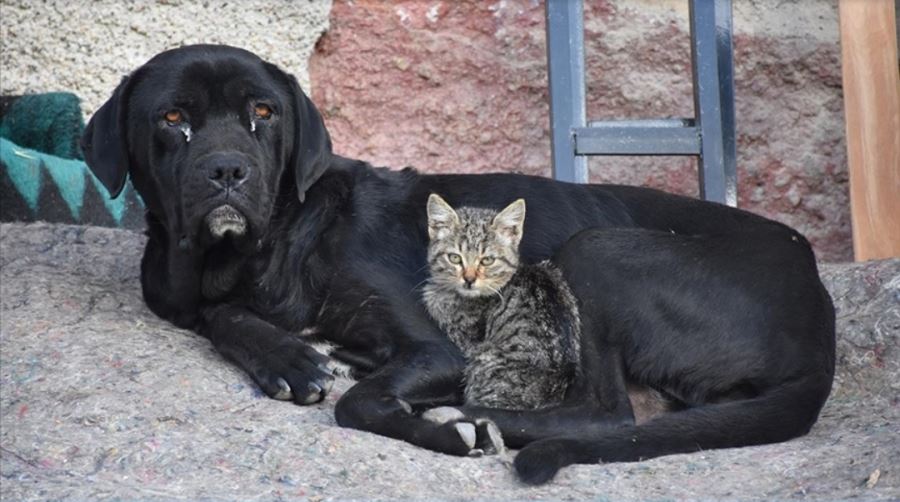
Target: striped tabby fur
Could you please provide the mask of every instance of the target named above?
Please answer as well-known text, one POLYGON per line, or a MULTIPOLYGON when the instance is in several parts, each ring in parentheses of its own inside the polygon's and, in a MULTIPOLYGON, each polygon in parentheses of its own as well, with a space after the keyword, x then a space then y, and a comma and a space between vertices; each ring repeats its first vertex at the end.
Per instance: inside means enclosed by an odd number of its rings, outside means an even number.
POLYGON ((521 198, 502 211, 465 207, 455 210, 437 195, 431 195, 428 202, 428 224, 430 240, 428 258, 431 276, 424 288, 424 300, 429 313, 468 359, 465 394, 467 403, 505 409, 535 409, 560 402, 578 367, 580 332, 581 328, 576 301, 559 271, 549 262, 520 266, 518 248, 524 224, 525 204, 521 198))

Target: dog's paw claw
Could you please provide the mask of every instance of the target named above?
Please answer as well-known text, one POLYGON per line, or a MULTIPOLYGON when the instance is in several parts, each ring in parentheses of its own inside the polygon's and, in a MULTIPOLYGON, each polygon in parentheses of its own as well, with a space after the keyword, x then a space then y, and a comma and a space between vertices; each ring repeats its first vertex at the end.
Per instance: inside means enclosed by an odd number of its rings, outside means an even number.
POLYGON ((303 404, 312 404, 324 399, 324 394, 328 391, 322 388, 319 384, 311 381, 308 385, 308 389, 309 393, 307 395, 302 401, 303 404))
POLYGON ((396 401, 407 414, 411 414, 413 410, 412 406, 406 401, 401 399, 397 399, 396 401))
POLYGON ((477 436, 476 428, 473 424, 465 422, 460 422, 453 425, 462 440, 467 446, 471 450, 475 447, 477 436))
POLYGON ((274 399, 281 400, 292 400, 293 396, 292 389, 285 379, 279 377, 276 382, 279 388, 278 392, 272 396, 274 399))

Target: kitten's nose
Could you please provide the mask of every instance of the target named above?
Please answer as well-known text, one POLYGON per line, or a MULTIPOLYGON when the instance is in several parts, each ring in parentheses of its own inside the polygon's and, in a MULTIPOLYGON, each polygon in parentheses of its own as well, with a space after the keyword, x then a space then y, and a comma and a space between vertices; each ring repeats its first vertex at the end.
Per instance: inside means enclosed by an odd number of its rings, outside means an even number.
POLYGON ((467 286, 471 286, 475 282, 477 278, 477 274, 475 270, 469 269, 464 270, 463 278, 467 286))

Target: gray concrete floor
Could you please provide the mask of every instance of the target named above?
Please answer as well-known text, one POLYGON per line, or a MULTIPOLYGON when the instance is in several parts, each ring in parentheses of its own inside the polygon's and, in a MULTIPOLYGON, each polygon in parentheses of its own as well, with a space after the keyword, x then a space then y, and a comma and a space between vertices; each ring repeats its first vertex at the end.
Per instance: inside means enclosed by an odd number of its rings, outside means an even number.
POLYGON ((245 375, 223 360, 206 340, 160 321, 142 303, 138 279, 143 236, 128 231, 47 224, 3 224, 0 228, 0 410, 0 497, 4 500, 105 500, 109 499, 238 500, 424 499, 433 500, 585 499, 604 500, 845 500, 887 500, 900 498, 900 377, 900 260, 823 267, 823 276, 838 305, 839 371, 833 396, 810 435, 782 444, 672 456, 639 463, 577 466, 564 469, 552 484, 532 489, 515 481, 507 457, 457 458, 429 452, 395 440, 337 427, 332 414, 334 402, 350 383, 342 382, 323 404, 302 407, 266 399, 245 375))

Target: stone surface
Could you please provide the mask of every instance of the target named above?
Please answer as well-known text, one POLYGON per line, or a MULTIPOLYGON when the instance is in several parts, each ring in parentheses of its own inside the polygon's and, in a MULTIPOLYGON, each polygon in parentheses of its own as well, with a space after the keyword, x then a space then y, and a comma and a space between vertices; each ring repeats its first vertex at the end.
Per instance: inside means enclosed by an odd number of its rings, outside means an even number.
MULTIPOLYGON (((0 93, 69 90, 81 96, 88 115, 108 97, 120 78, 157 52, 186 43, 226 43, 251 49, 297 75, 324 111, 338 152, 395 167, 411 165, 430 172, 512 171, 546 175, 550 173, 543 4, 536 0, 461 0, 335 1, 252 0, 248 2, 163 0, 155 2, 87 2, 0 0, 0 93), (313 45, 330 23, 331 27, 310 61, 313 45)), ((851 258, 851 249, 836 2, 748 0, 735 3, 735 40, 740 200, 741 206, 797 227, 813 242, 821 259, 838 262, 851 258)), ((686 0, 592 0, 587 3, 586 28, 590 118, 692 116, 686 0)), ((691 158, 609 158, 591 159, 592 181, 647 185, 693 195, 697 190, 695 163, 691 158)))
POLYGON ((900 416, 900 260, 821 267, 824 280, 834 295, 838 313, 838 376, 835 391, 810 435, 782 444, 672 456, 639 463, 577 466, 564 469, 552 485, 535 488, 522 486, 511 474, 508 457, 458 458, 437 454, 390 439, 335 426, 333 404, 350 382, 341 382, 323 404, 301 407, 265 398, 246 376, 219 356, 207 340, 159 320, 142 304, 138 277, 143 235, 122 230, 43 224, 1 224, 0 237, 0 500, 396 500, 598 499, 603 500, 895 500, 900 498, 900 440, 896 434, 900 416))
MULTIPOLYGON (((471 172, 510 171, 549 176, 549 127, 543 4, 537 0, 461 1, 409 0, 391 2, 336 0, 331 13, 331 27, 319 43, 310 63, 315 102, 323 109, 338 152, 395 167, 411 165, 428 172, 471 172)), ((840 261, 852 258, 850 232, 836 2, 787 2, 780 0, 735 1, 735 69, 738 142, 739 200, 740 206, 796 227, 812 241, 821 260, 840 261)), ((693 116, 687 0, 598 0, 586 2, 585 28, 589 119, 693 116)), ((691 158, 608 157, 591 159, 591 181, 653 186, 685 194, 697 194, 695 161, 691 158)))
POLYGON ((0 94, 15 94, 69 90, 82 98, 84 111, 89 116, 109 97, 120 79, 159 52, 186 44, 205 43, 222 43, 241 47, 255 52, 297 76, 304 88, 309 89, 307 64, 315 42, 327 27, 331 0, 298 1, 280 0, 207 1, 167 0, 119 2, 108 0, 86 2, 58 0, 37 2, 29 0, 0 0, 0 37, 2 44, 0 55, 0 94))

